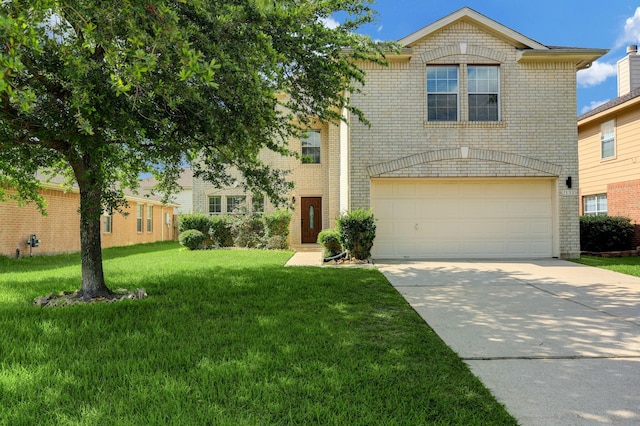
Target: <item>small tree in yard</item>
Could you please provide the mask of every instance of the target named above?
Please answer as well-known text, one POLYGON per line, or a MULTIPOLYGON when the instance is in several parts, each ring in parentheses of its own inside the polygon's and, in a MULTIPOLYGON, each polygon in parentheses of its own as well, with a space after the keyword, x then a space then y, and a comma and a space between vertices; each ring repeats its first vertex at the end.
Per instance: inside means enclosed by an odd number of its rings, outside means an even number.
POLYGON ((136 189, 141 172, 152 172, 159 181, 158 189, 169 197, 176 189, 176 180, 185 162, 191 162, 196 176, 218 185, 228 185, 235 179, 227 173, 231 165, 240 171, 243 177, 241 184, 251 191, 265 193, 274 202, 282 201, 289 186, 284 172, 272 169, 261 162, 258 153, 265 148, 288 156, 287 139, 302 136, 303 128, 313 120, 338 121, 343 107, 362 119, 360 112, 350 104, 348 94, 365 78, 358 64, 363 60, 380 61, 384 46, 354 32, 357 27, 373 19, 368 0, 267 1, 263 0, 174 0, 93 2, 74 0, 0 1, 0 200, 9 197, 35 202, 44 210, 36 172, 44 170, 51 174, 62 174, 79 187, 82 277, 81 296, 87 298, 112 295, 104 280, 102 265, 100 215, 105 208, 121 209, 125 204, 124 188, 136 189), (336 28, 322 24, 333 14, 343 12, 346 21, 336 28))
POLYGON ((371 255, 371 250, 375 237, 376 228, 374 216, 370 210, 358 209, 358 210, 346 212, 337 220, 340 237, 343 248, 348 251, 349 255, 359 260, 367 260, 371 255))

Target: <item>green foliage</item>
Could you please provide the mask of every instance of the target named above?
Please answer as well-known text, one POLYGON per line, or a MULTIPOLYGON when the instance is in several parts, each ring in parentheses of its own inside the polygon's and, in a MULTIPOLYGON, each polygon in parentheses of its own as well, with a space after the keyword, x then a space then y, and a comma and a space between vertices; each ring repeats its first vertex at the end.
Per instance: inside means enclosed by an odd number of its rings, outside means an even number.
POLYGON ((209 233, 212 247, 230 247, 234 245, 232 229, 233 222, 228 215, 211 215, 209 218, 211 224, 209 233))
POLYGON ((234 244, 236 247, 249 248, 262 248, 265 234, 265 227, 260 215, 254 214, 236 215, 234 221, 232 228, 232 232, 234 237, 234 244))
POLYGON ((269 250, 284 250, 288 249, 288 242, 287 237, 280 235, 273 235, 266 238, 265 244, 265 248, 269 250))
POLYGON ((207 235, 198 230, 193 229, 189 229, 179 234, 179 240, 180 244, 186 247, 190 250, 197 250, 202 248, 207 235))
POLYGON ((375 236, 376 227, 375 222, 375 218, 371 210, 357 209, 359 210, 345 212, 337 221, 340 235, 340 240, 344 249, 348 251, 350 255, 359 260, 367 260, 371 255, 371 250, 375 236))
POLYGON ((631 222, 630 218, 618 216, 580 216, 580 240, 581 250, 598 252, 603 251, 625 250, 631 248, 631 239, 634 233, 634 226, 631 222))
POLYGON ((342 252, 342 246, 340 240, 340 232, 336 229, 326 229, 321 231, 318 235, 317 242, 324 246, 324 257, 332 257, 337 255, 342 252))
POLYGON ((289 234, 289 226, 292 215, 291 210, 287 209, 278 209, 271 213, 263 213, 262 217, 265 225, 265 233, 267 237, 276 236, 281 236, 286 239, 289 234))
POLYGON ((185 215, 180 215, 178 228, 179 234, 187 230, 198 230, 207 236, 209 234, 211 226, 211 220, 208 215, 200 214, 189 214, 185 215))
MULTIPOLYGON (((37 192, 36 171, 45 169, 52 174, 63 174, 79 186, 81 197, 81 227, 85 265, 95 273, 83 274, 83 289, 97 287, 84 278, 101 276, 100 233, 95 231, 104 208, 120 209, 125 203, 124 189, 138 189, 140 172, 152 172, 159 181, 157 189, 168 197, 177 190, 176 179, 186 160, 192 164, 194 175, 221 186, 236 180, 229 173, 232 165, 241 172, 243 185, 257 193, 265 193, 274 203, 283 202, 290 185, 284 171, 273 169, 261 161, 259 154, 264 148, 284 155, 292 155, 285 141, 300 135, 310 120, 338 121, 343 107, 364 120, 360 111, 349 103, 348 93, 360 91, 365 75, 360 65, 367 61, 382 62, 385 46, 357 33, 356 28, 374 20, 369 0, 326 0, 294 2, 208 0, 136 2, 99 2, 67 0, 0 1, 0 28, 3 42, 0 57, 0 184, 18 188, 17 197, 43 203, 37 192), (322 20, 337 14, 345 17, 340 26, 328 28, 322 20)), ((107 290, 102 277, 97 286, 107 290)), ((9 194, 0 188, 0 200, 9 194)))

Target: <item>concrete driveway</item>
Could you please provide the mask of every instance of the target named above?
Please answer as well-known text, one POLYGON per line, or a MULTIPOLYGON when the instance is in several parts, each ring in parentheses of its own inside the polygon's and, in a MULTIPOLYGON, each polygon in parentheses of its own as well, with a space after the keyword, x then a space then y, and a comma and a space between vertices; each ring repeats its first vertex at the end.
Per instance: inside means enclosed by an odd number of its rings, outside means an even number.
POLYGON ((640 425, 640 278, 634 277, 554 259, 528 261, 377 261, 376 266, 443 340, 464 359, 471 369, 518 420, 523 425, 582 425, 593 424, 640 425))

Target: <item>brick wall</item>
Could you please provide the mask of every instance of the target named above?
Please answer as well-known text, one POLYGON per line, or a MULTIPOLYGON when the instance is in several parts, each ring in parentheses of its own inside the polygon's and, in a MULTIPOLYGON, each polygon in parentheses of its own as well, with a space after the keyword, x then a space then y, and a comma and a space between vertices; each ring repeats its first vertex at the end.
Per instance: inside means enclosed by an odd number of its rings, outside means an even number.
MULTIPOLYGON (((25 243, 31 234, 36 234, 41 243, 38 247, 33 249, 34 255, 76 252, 80 250, 79 224, 79 194, 75 192, 66 192, 56 189, 46 189, 40 192, 45 197, 47 204, 47 216, 42 216, 33 203, 21 206, 15 201, 0 202, 0 255, 15 256, 17 248, 24 255, 29 255, 29 246, 25 243)), ((167 226, 163 216, 168 213, 173 218, 173 207, 164 206, 154 201, 138 200, 148 204, 153 203, 153 227, 151 233, 146 230, 146 208, 144 220, 145 228, 143 233, 136 233, 136 206, 138 201, 131 199, 127 210, 130 214, 126 217, 114 212, 112 218, 112 233, 102 233, 102 248, 174 239, 175 236, 171 226, 167 226)))
POLYGON ((615 183, 607 185, 607 207, 609 216, 623 216, 631 218, 632 222, 635 226, 635 234, 633 240, 633 246, 640 246, 640 179, 630 181, 615 183))
POLYGON ((352 94, 352 103, 360 108, 371 122, 371 128, 355 122, 351 128, 351 208, 369 207, 371 177, 418 177, 557 177, 556 208, 557 225, 554 232, 560 257, 576 257, 579 253, 578 193, 566 191, 565 178, 572 176, 577 189, 578 163, 575 94, 576 69, 574 63, 518 63, 517 48, 467 21, 459 21, 414 44, 411 59, 393 61, 388 68, 372 66, 367 69, 366 83, 361 92, 352 94), (464 81, 461 77, 460 109, 463 120, 456 122, 426 122, 426 65, 431 64, 474 64, 500 64, 501 122, 464 122, 466 107, 464 81), (425 153, 425 161, 377 174, 371 174, 372 166, 425 153), (436 158, 427 154, 453 149, 459 153, 464 146, 471 152, 484 152, 487 156, 436 158), (542 168, 531 164, 544 164, 542 168))

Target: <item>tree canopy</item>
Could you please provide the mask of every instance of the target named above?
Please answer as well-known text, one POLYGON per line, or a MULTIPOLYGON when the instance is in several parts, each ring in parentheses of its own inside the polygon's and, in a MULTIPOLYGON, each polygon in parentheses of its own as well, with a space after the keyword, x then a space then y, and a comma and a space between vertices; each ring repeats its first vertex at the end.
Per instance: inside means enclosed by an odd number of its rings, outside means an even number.
POLYGON ((375 16, 368 0, 151 0, 139 2, 119 1, 54 0, 6 1, 0 2, 0 201, 8 196, 45 205, 38 194, 37 171, 63 175, 80 188, 83 296, 90 297, 110 292, 104 282, 101 263, 99 217, 104 208, 120 208, 126 203, 123 191, 127 188, 137 189, 140 172, 152 172, 160 182, 160 188, 170 195, 184 162, 192 162, 194 174, 217 184, 230 183, 230 165, 240 170, 248 188, 264 192, 275 201, 281 200, 288 186, 284 171, 273 169, 260 161, 259 152, 266 148, 288 155, 287 139, 300 135, 301 128, 312 119, 337 120, 343 107, 361 117, 360 112, 350 104, 348 94, 364 83, 364 74, 358 65, 360 60, 380 61, 383 47, 354 31, 375 16), (324 25, 326 20, 338 12, 345 21, 337 27, 324 25))

